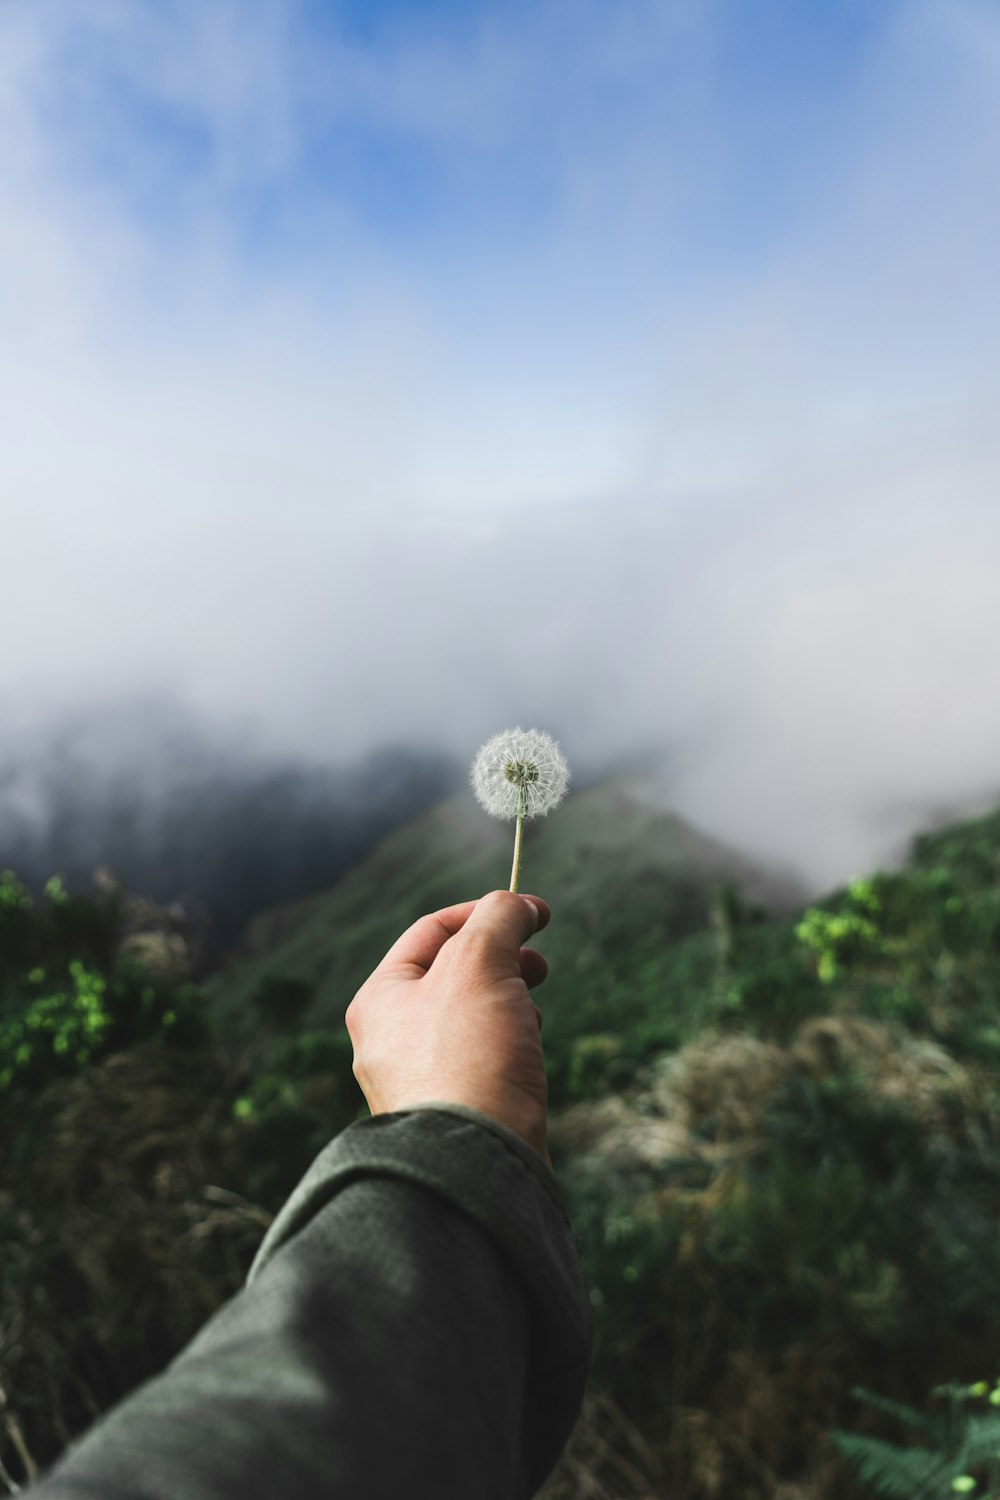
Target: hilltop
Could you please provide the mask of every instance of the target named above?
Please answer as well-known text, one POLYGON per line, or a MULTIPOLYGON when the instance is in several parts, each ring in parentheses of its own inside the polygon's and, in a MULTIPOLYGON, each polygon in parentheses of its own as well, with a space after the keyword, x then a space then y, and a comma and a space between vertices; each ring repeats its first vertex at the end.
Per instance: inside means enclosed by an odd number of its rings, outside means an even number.
MULTIPOLYGON (((513 827, 485 816, 466 795, 447 799, 386 837, 330 889, 305 900, 281 904, 255 917, 212 981, 211 990, 223 1013, 244 1003, 262 979, 279 975, 302 979, 315 988, 315 1020, 345 1008, 354 990, 402 930, 420 915, 509 883, 513 827)), ((570 936, 586 935, 590 947, 596 935, 592 918, 599 906, 624 906, 637 898, 660 940, 686 936, 707 922, 712 890, 725 881, 738 888, 747 902, 775 915, 791 912, 801 905, 805 894, 793 875, 769 870, 741 852, 702 833, 676 814, 651 808, 634 793, 627 778, 619 777, 569 796, 555 817, 525 826, 522 889, 543 893, 553 909, 553 922, 535 945, 549 957, 572 946, 570 936)), ((596 931, 603 934, 609 923, 599 920, 596 931)))
MULTIPOLYGON (((714 960, 711 914, 721 886, 731 887, 744 907, 758 916, 789 913, 803 904, 803 893, 793 877, 763 868, 743 853, 705 835, 677 815, 648 806, 624 776, 570 795, 554 817, 526 825, 522 888, 544 895, 554 911, 551 925, 534 943, 550 961, 550 977, 537 995, 546 1015, 546 1038, 556 1043, 593 1026, 623 1032, 635 1019, 651 1020, 651 986, 665 1001, 684 981, 683 964, 714 960), (700 935, 702 940, 678 951, 678 941, 700 935)), ((401 932, 422 914, 508 884, 513 826, 487 817, 467 795, 449 799, 391 834, 329 890, 306 901, 283 905, 257 916, 209 988, 221 1018, 238 1034, 256 1024, 257 1002, 270 995, 272 1012, 288 996, 304 1026, 336 1027, 354 993, 401 932)), ((662 1007, 665 1040, 672 1034, 666 1004, 662 1007)), ((683 994, 674 995, 675 1005, 683 1010, 683 994)))

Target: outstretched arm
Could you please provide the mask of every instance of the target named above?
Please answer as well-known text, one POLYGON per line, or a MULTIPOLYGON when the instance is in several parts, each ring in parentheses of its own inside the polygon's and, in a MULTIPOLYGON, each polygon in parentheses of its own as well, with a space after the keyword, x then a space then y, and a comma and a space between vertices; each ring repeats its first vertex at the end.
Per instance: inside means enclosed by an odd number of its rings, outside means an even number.
POLYGON ((321 1153, 268 1232, 243 1290, 219 1311, 179 1357, 89 1432, 33 1492, 57 1500, 229 1500, 415 1496, 413 1500, 527 1500, 548 1475, 576 1419, 589 1362, 589 1316, 570 1230, 544 1150, 544 1071, 538 1092, 538 1019, 524 980, 544 978, 544 960, 519 945, 535 924, 516 896, 499 893, 423 920, 398 942, 352 1004, 355 1069, 375 1114, 343 1132, 321 1153), (467 927, 466 942, 438 961, 467 927), (503 967, 517 967, 521 990, 503 967), (454 1045, 457 1028, 467 1065, 454 1045))

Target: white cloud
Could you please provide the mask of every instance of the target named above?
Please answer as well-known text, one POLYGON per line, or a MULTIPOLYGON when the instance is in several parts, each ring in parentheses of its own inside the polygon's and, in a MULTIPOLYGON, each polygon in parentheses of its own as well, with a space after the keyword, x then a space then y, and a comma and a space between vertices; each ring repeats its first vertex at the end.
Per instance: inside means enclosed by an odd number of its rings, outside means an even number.
POLYGON ((754 248, 695 261, 701 217, 738 153, 713 83, 714 34, 726 7, 695 29, 686 7, 540 5, 525 36, 491 26, 461 42, 403 33, 373 53, 343 39, 309 55, 288 6, 129 5, 40 2, 0 11, 0 192, 0 398, 5 529, 0 561, 1 704, 47 712, 85 697, 163 685, 216 721, 257 721, 276 745, 343 755, 386 737, 473 746, 509 717, 553 728, 587 760, 678 744, 666 794, 704 824, 834 878, 864 864, 927 801, 990 788, 1000 726, 988 645, 1000 624, 997 535, 1000 216, 990 184, 1000 136, 1000 24, 982 3, 927 3, 898 10, 845 86, 838 144, 754 248), (537 137, 552 195, 499 244, 456 214, 436 238, 382 228, 338 181, 281 198, 320 120, 400 130, 445 152, 449 188, 462 200, 461 154, 515 171, 537 137), (105 158, 122 106, 109 80, 198 125, 208 145, 179 187, 166 136, 138 136, 105 158), (252 253, 240 214, 250 192, 300 226, 252 253), (58 98, 69 46, 80 59, 73 97, 58 98), (635 93, 602 124, 593 95, 635 93), (664 103, 658 64, 667 55, 673 92, 664 103), (171 212, 150 212, 158 182, 171 212))

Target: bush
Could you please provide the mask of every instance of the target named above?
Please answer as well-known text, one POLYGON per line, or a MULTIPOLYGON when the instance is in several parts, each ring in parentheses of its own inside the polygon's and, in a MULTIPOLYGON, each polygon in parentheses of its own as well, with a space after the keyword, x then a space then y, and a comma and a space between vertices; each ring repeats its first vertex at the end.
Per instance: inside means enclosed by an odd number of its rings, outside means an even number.
POLYGON ((809 908, 795 928, 795 934, 815 956, 816 972, 823 983, 830 984, 857 960, 875 957, 888 950, 879 925, 883 904, 873 881, 858 879, 851 884, 839 910, 829 911, 816 907, 809 908))
POLYGON ((53 1081, 78 1074, 112 1052, 149 1039, 184 1046, 198 1046, 209 1027, 201 988, 164 972, 153 972, 121 950, 122 900, 117 890, 93 898, 69 894, 57 877, 47 882, 44 901, 38 903, 10 871, 0 876, 0 1109, 15 1095, 37 1094, 53 1081))
POLYGON ((321 1149, 340 1130, 367 1111, 352 1072, 352 1047, 345 1028, 335 1031, 313 1031, 282 1041, 272 1054, 265 1068, 252 1078, 231 1106, 233 1120, 246 1139, 245 1157, 253 1164, 249 1192, 266 1205, 277 1209, 321 1149))
POLYGON ((280 1029, 295 1029, 314 998, 314 987, 307 981, 292 976, 266 975, 258 984, 251 996, 250 1003, 265 1021, 280 1029))

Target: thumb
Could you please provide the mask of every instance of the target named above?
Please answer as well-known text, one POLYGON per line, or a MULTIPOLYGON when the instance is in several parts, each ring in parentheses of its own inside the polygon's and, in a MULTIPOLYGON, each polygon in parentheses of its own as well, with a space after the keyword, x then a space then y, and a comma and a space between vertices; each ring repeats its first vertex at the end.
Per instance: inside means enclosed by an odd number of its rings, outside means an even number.
POLYGON ((454 942, 467 949, 472 948, 489 954, 498 965, 513 975, 520 975, 520 948, 530 936, 548 923, 550 915, 548 904, 538 898, 521 896, 508 891, 495 890, 480 899, 454 942))

